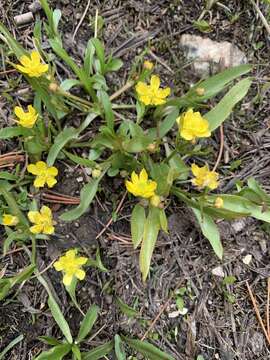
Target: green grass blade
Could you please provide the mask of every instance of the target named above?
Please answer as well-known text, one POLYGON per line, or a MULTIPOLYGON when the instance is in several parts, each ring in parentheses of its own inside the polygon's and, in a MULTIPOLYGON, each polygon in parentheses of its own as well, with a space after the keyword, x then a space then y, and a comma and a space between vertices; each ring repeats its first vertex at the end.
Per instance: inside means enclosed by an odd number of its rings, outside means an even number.
POLYGON ((0 360, 4 360, 7 353, 9 351, 18 343, 23 340, 24 336, 21 334, 9 343, 0 354, 0 360))

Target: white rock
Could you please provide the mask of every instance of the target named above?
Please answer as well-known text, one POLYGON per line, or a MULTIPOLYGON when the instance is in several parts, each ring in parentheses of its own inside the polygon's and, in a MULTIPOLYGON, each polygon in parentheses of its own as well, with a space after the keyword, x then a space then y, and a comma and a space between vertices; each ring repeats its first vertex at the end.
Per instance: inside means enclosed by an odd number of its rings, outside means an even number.
POLYGON ((242 260, 243 263, 247 265, 249 265, 252 260, 252 256, 253 255, 249 254, 245 256, 242 260))
POLYGON ((231 223, 231 225, 234 231, 237 233, 241 232, 245 227, 246 225, 246 221, 243 219, 238 219, 240 220, 236 220, 231 223))
POLYGON ((245 55, 238 47, 227 41, 221 42, 212 41, 211 39, 195 35, 183 34, 180 40, 180 45, 183 49, 186 55, 188 60, 194 60, 193 64, 194 70, 196 75, 201 76, 207 76, 211 72, 215 73, 230 67, 236 66, 242 64, 247 63, 247 59, 245 55))
POLYGON ((225 276, 223 269, 221 266, 219 266, 215 268, 211 271, 213 275, 218 276, 224 278, 225 276))

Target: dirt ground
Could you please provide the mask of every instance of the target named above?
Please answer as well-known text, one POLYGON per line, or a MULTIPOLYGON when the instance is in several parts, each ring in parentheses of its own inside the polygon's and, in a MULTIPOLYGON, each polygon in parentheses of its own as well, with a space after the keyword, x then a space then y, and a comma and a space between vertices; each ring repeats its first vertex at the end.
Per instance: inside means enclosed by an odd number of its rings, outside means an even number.
MULTIPOLYGON (((75 222, 66 224, 58 223, 56 234, 49 243, 39 242, 38 255, 41 270, 45 268, 63 249, 75 244, 83 248, 86 253, 94 257, 96 245, 100 247, 102 261, 109 271, 105 273, 89 268, 85 281, 79 284, 78 299, 84 312, 93 302, 101 307, 101 314, 93 332, 100 331, 95 338, 85 345, 85 350, 111 338, 112 334, 123 333, 139 338, 143 336, 176 287, 187 287, 184 297, 185 306, 188 310, 186 315, 173 316, 177 308, 173 297, 147 338, 178 360, 195 360, 199 354, 206 360, 270 360, 270 350, 258 322, 247 291, 246 282, 251 286, 256 296, 261 315, 265 316, 267 296, 267 280, 270 275, 270 227, 249 218, 231 223, 219 222, 225 253, 224 259, 221 263, 214 255, 209 245, 196 226, 192 217, 185 209, 184 205, 173 199, 168 209, 170 234, 160 236, 153 259, 150 278, 144 285, 141 280, 138 264, 138 255, 131 245, 129 226, 130 200, 126 200, 115 222, 96 240, 96 237, 110 218, 122 197, 125 190, 122 181, 109 179, 102 183, 102 192, 88 213, 75 222), (138 311, 138 319, 128 318, 115 302, 118 297, 138 311), (223 278, 212 273, 213 269, 221 265, 225 276, 234 276, 237 281, 232 285, 222 285, 223 278), (247 254, 253 255, 251 262, 247 265, 242 261, 247 254)), ((154 1, 124 0, 92 0, 91 5, 76 35, 76 42, 72 42, 71 38, 87 4, 86 0, 59 0, 50 2, 52 6, 61 9, 63 18, 61 25, 67 49, 79 63, 88 40, 93 34, 93 20, 97 8, 104 21, 102 35, 107 51, 118 56, 126 63, 119 76, 108 79, 113 85, 112 92, 125 83, 134 58, 147 46, 151 46, 152 51, 158 58, 156 70, 168 85, 175 89, 175 95, 183 94, 196 79, 191 68, 180 49, 180 36, 184 33, 201 35, 219 41, 227 40, 234 43, 246 54, 249 63, 254 64, 252 89, 224 126, 225 142, 225 152, 218 171, 223 174, 221 191, 233 191, 235 182, 253 176, 263 184, 265 189, 270 191, 270 132, 270 111, 269 92, 264 92, 264 86, 270 79, 269 57, 270 39, 251 2, 244 0, 219 1, 203 18, 211 21, 212 31, 204 35, 193 27, 193 22, 199 18, 204 8, 205 1, 183 0, 158 0, 154 1)), ((16 291, 0 305, 0 350, 21 333, 26 337, 7 355, 6 359, 32 359, 44 346, 36 337, 43 335, 61 336, 45 304, 47 295, 35 278, 25 284, 15 297, 16 291)), ((0 0, 0 18, 26 47, 31 41, 32 25, 16 28, 13 21, 14 16, 24 12, 32 1, 16 1, 0 0)), ((60 280, 61 276, 50 268, 45 274, 47 281, 53 285, 73 332, 77 333, 81 315, 71 305, 60 280)), ((84 175, 78 167, 74 172, 62 163, 66 173, 57 186, 56 191, 77 196, 81 185, 77 179, 84 175)), ((1 267, 7 266, 6 276, 14 274, 28 262, 24 252, 14 250, 7 257, 0 256, 1 267)), ((0 153, 13 149, 16 143, 0 143, 0 153)), ((218 151, 219 145, 219 132, 213 137, 211 145, 218 151)), ((270 5, 260 5, 266 15, 270 5)), ((10 112, 10 104, 4 103, 3 109, 10 112)), ((36 17, 43 17, 42 12, 37 12, 36 17)), ((0 81, 0 92, 4 84, 0 81)), ((55 208, 60 213, 64 210, 55 208)))

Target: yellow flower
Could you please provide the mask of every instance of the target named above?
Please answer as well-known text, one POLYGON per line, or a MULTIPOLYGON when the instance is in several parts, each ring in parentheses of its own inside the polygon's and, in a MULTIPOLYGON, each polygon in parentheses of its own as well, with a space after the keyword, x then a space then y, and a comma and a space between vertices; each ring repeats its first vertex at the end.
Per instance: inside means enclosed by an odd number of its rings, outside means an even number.
POLYGON ((64 285, 68 286, 71 284, 73 277, 75 277, 80 280, 83 280, 85 277, 85 271, 81 269, 82 265, 86 264, 86 263, 88 259, 85 257, 76 257, 77 251, 74 249, 70 250, 68 250, 65 255, 60 257, 59 260, 54 263, 54 266, 57 271, 63 271, 64 275, 63 277, 63 281, 64 285))
POLYGON ((222 208, 224 203, 223 199, 221 197, 217 197, 215 200, 214 206, 217 208, 222 208))
POLYGON ((16 68, 21 72, 26 74, 30 77, 39 77, 41 76, 48 71, 48 65, 46 64, 42 64, 40 55, 38 51, 32 51, 30 55, 30 57, 25 55, 22 56, 19 60, 22 65, 17 65, 16 68))
POLYGON ((150 199, 150 201, 151 205, 155 207, 159 207, 160 203, 161 203, 161 199, 160 196, 156 195, 153 195, 150 199))
POLYGON ((200 112, 193 112, 193 109, 189 109, 189 110, 176 119, 177 124, 178 122, 180 134, 185 140, 193 140, 193 142, 196 138, 200 138, 207 137, 211 136, 211 133, 209 129, 209 125, 208 121, 201 116, 200 112))
POLYGON ((207 187, 212 190, 216 189, 219 185, 218 180, 219 175, 218 173, 213 171, 209 171, 209 169, 208 165, 202 166, 204 167, 199 167, 195 164, 192 164, 191 168, 192 172, 195 177, 192 181, 193 185, 197 186, 198 188, 202 188, 207 187))
POLYGON ((145 60, 143 65, 144 69, 148 70, 152 70, 152 69, 154 66, 155 65, 151 62, 147 60, 145 60))
POLYGON ((38 114, 32 105, 28 105, 28 112, 24 112, 23 108, 18 106, 17 105, 14 109, 14 112, 19 119, 18 124, 22 126, 22 127, 31 128, 33 127, 38 117, 38 114))
POLYGON ((32 164, 28 165, 27 169, 31 174, 36 175, 36 178, 34 182, 34 186, 37 188, 42 187, 44 187, 47 182, 48 187, 53 187, 57 182, 58 181, 54 178, 58 175, 58 171, 56 167, 52 166, 53 167, 48 167, 46 163, 42 161, 38 161, 36 164, 32 164))
POLYGON ((15 226, 17 225, 19 221, 17 217, 10 214, 3 214, 2 223, 2 225, 9 226, 15 226))
POLYGON ((139 97, 139 100, 145 104, 146 105, 161 105, 165 103, 166 103, 166 99, 170 94, 170 88, 160 89, 160 78, 156 75, 151 75, 150 85, 145 84, 147 83, 139 82, 136 86, 136 91, 139 97))
POLYGON ((46 206, 42 206, 41 210, 39 211, 29 211, 28 213, 28 217, 30 221, 34 224, 36 224, 31 227, 30 226, 30 231, 34 234, 42 234, 40 233, 47 234, 53 234, 54 232, 54 228, 53 224, 54 224, 52 217, 52 213, 50 208, 46 206))
POLYGON ((139 175, 138 175, 133 171, 131 175, 131 181, 126 180, 125 183, 127 190, 135 196, 137 197, 150 198, 155 195, 155 191, 157 187, 157 183, 155 181, 149 180, 148 179, 148 175, 145 169, 142 169, 139 175))

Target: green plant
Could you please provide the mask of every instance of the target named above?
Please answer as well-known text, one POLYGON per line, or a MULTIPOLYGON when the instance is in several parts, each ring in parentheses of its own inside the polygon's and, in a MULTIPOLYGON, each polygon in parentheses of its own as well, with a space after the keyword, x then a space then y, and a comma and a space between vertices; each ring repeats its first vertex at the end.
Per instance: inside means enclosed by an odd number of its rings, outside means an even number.
MULTIPOLYGON (((42 23, 38 22, 35 27, 33 39, 39 54, 35 51, 29 54, 12 36, 4 26, 0 24, 1 37, 17 60, 9 63, 21 72, 32 88, 35 96, 33 106, 38 114, 38 121, 34 128, 28 130, 22 125, 0 129, 0 139, 7 139, 17 136, 22 141, 24 150, 29 154, 31 162, 43 159, 47 164, 47 173, 56 163, 60 157, 89 169, 92 175, 80 191, 80 205, 63 213, 59 218, 64 221, 72 221, 77 219, 88 210, 105 176, 122 178, 129 193, 139 198, 131 213, 131 231, 134 248, 140 247, 140 268, 144 282, 148 276, 153 252, 160 231, 167 231, 166 207, 172 197, 177 198, 193 211, 204 235, 209 241, 216 255, 221 259, 223 255, 223 249, 218 229, 215 223, 216 219, 231 219, 247 216, 252 216, 263 221, 270 222, 269 197, 253 179, 249 180, 247 185, 232 194, 220 194, 215 192, 219 184, 216 166, 211 170, 206 160, 198 166, 193 159, 196 154, 205 155, 204 144, 200 139, 209 137, 230 115, 235 105, 245 97, 253 80, 248 76, 234 83, 240 77, 250 72, 252 67, 248 65, 237 66, 195 84, 187 93, 180 97, 169 97, 172 89, 160 87, 160 78, 153 74, 154 68, 148 61, 142 66, 137 61, 127 82, 122 88, 111 94, 105 75, 122 67, 122 61, 106 55, 103 43, 98 38, 98 21, 96 21, 95 36, 89 40, 84 56, 83 64, 79 66, 64 49, 58 26, 61 16, 60 10, 51 10, 46 0, 40 1, 47 17, 47 22, 43 23, 51 49, 46 52, 42 49, 42 23), (59 57, 73 73, 75 77, 64 79, 60 84, 56 76, 54 59, 59 57), (77 128, 65 125, 65 118, 72 113, 80 114, 84 119, 77 128), (134 86, 136 90, 129 103, 115 103, 117 97, 134 86), (93 132, 89 140, 83 137, 94 121, 99 124, 98 132, 93 132), (222 93, 224 94, 215 106, 211 107, 207 101, 222 93), (35 71, 26 64, 38 58, 39 62, 34 64, 35 71), (88 151, 87 159, 81 155, 81 148, 88 151), (145 119, 151 119, 150 127, 146 125, 145 119), (75 88, 79 91, 80 96, 73 93, 75 88), (190 182, 189 178, 190 171, 194 174, 190 182), (39 63, 41 58, 49 64, 39 63), (203 115, 199 112, 199 108, 205 110, 203 115), (120 123, 116 120, 116 116, 121 119, 120 123), (50 119, 45 123, 44 118, 50 119)), ((8 179, 1 183, 0 192, 11 215, 18 216, 19 221, 11 235, 10 227, 5 225, 9 245, 13 240, 26 241, 30 238, 33 245, 32 263, 35 263, 35 241, 51 234, 44 230, 41 234, 31 233, 28 221, 23 213, 24 210, 37 211, 39 207, 34 202, 30 205, 36 209, 23 209, 16 204, 15 186, 10 184, 12 180, 8 179), (7 189, 11 189, 12 202, 7 189)), ((31 182, 31 177, 23 177, 27 186, 31 182)), ((38 175, 42 177, 47 176, 44 172, 38 175)))

